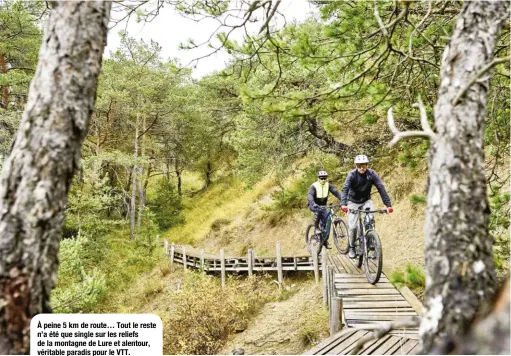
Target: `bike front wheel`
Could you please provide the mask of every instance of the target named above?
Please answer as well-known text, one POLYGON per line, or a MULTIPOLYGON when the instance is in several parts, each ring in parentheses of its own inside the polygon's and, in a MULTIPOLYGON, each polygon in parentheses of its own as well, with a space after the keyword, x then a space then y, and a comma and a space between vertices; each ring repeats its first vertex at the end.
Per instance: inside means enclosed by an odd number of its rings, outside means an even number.
POLYGON ((308 252, 312 257, 313 255, 313 251, 315 250, 317 251, 317 255, 319 256, 322 246, 321 241, 321 237, 317 232, 313 223, 307 227, 305 237, 306 247, 308 252))
POLYGON ((366 277, 369 282, 374 285, 379 281, 381 275, 383 262, 382 249, 381 243, 380 239, 378 235, 375 231, 369 231, 366 235, 366 247, 364 250, 364 268, 366 277))
POLYGON ((346 224, 343 219, 335 219, 333 223, 333 231, 334 243, 336 247, 340 254, 345 254, 348 252, 349 246, 348 229, 346 224))

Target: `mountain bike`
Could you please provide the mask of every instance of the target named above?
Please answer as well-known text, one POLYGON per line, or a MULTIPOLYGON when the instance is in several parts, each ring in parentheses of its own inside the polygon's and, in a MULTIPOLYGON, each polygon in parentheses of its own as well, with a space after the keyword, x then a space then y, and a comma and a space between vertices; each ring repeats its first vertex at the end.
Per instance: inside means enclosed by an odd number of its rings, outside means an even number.
POLYGON ((330 234, 330 229, 333 224, 333 233, 334 243, 338 252, 345 255, 348 251, 349 245, 347 224, 344 220, 336 215, 334 209, 340 207, 340 204, 330 204, 324 208, 329 210, 329 211, 324 223, 324 228, 323 230, 316 228, 316 224, 309 224, 306 230, 305 239, 308 252, 312 256, 315 247, 319 258, 322 249, 330 234))
POLYGON ((387 209, 371 210, 350 209, 349 211, 358 213, 358 219, 357 234, 358 238, 355 239, 356 264, 359 269, 363 263, 366 278, 370 284, 376 284, 379 280, 381 275, 383 262, 382 248, 380 239, 374 228, 375 228, 375 223, 374 218, 369 214, 376 213, 387 213, 387 209), (365 214, 363 219, 361 212, 365 214))

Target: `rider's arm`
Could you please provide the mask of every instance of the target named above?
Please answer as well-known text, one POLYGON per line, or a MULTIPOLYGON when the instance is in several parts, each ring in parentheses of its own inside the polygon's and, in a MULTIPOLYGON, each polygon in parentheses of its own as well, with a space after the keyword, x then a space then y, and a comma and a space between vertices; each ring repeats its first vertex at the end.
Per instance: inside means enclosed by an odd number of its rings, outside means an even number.
POLYGON ((341 205, 345 206, 347 205, 348 195, 353 177, 352 172, 350 172, 346 178, 345 182, 342 188, 341 195, 341 205))
POLYGON ((391 201, 381 180, 377 173, 373 171, 372 173, 373 179, 373 183, 376 187, 378 191, 385 206, 390 207, 392 206, 391 201))
POLYGON ((329 192, 333 194, 337 199, 341 200, 341 198, 342 198, 340 193, 333 185, 329 184, 329 192))
POLYGON ((308 192, 308 203, 309 207, 314 208, 312 209, 316 208, 316 204, 317 205, 314 201, 314 199, 316 195, 316 191, 314 186, 312 185, 311 185, 308 192))

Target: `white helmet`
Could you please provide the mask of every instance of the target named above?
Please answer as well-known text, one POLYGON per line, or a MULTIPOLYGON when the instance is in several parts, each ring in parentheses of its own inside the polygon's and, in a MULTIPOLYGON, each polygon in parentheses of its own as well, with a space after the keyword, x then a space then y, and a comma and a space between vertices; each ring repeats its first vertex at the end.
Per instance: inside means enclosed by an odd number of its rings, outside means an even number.
POLYGON ((325 177, 325 178, 328 177, 328 173, 324 170, 320 170, 317 175, 318 178, 325 177))
POLYGON ((369 160, 367 156, 365 155, 356 155, 354 163, 357 164, 368 164, 369 162, 369 160))

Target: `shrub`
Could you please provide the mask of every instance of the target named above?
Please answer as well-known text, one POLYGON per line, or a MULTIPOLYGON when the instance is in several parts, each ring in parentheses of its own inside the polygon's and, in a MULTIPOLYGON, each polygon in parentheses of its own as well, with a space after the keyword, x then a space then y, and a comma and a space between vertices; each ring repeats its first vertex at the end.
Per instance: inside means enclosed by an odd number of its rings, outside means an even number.
POLYGON ((164 338, 166 347, 165 354, 216 354, 231 333, 245 329, 250 319, 260 308, 264 303, 278 299, 279 291, 268 277, 257 277, 248 279, 228 278, 226 287, 222 290, 219 279, 197 273, 185 273, 182 290, 173 294, 170 298, 173 305, 173 312, 164 328, 165 332, 164 338))
POLYGON ((182 205, 181 198, 178 194, 175 186, 170 180, 163 178, 158 182, 155 194, 155 198, 147 202, 150 209, 154 216, 154 220, 162 232, 174 226, 184 223, 184 219, 181 213, 182 205))
POLYGON ((412 194, 410 197, 410 201, 413 206, 415 206, 421 204, 426 204, 426 196, 422 195, 420 195, 412 194))
POLYGON ((62 240, 59 255, 60 264, 58 274, 58 284, 51 296, 51 304, 55 312, 60 313, 69 313, 88 312, 92 311, 95 305, 105 297, 107 291, 105 275, 97 269, 85 272, 82 256, 84 248, 87 242, 86 237, 80 236, 75 239, 62 240))

